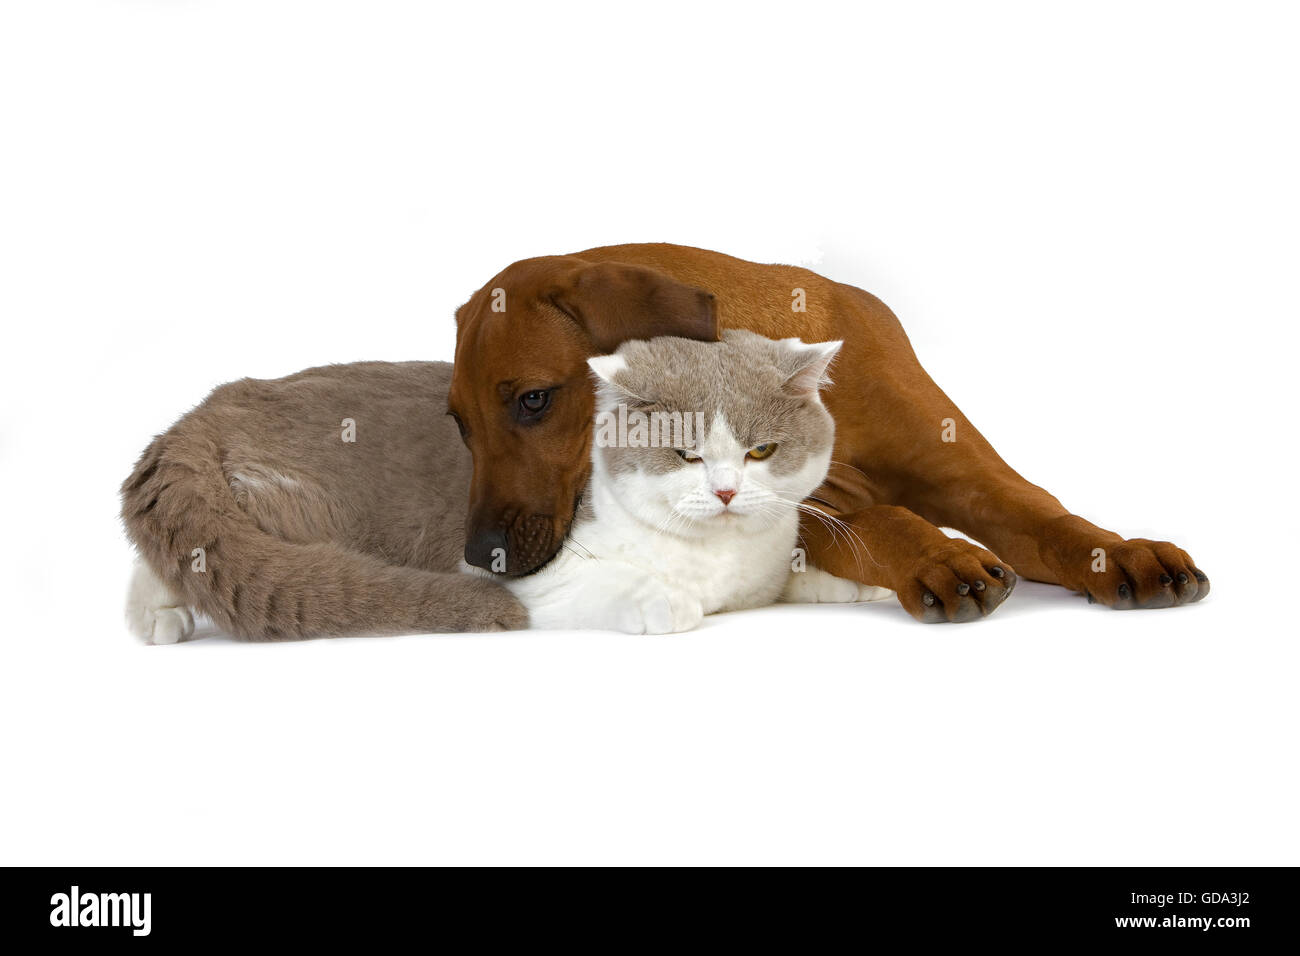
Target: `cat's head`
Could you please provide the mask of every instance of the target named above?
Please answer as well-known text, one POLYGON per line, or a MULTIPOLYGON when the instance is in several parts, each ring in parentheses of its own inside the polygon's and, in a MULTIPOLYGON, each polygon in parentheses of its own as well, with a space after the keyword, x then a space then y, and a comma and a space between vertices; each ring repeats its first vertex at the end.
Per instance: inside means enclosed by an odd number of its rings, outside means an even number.
POLYGON ((828 383, 827 370, 841 342, 808 344, 796 339, 773 340, 743 330, 727 330, 716 344, 672 337, 625 343, 613 354, 588 359, 598 381, 592 479, 610 487, 623 507, 654 527, 685 536, 701 536, 727 523, 746 528, 761 527, 790 512, 823 481, 829 466, 834 434, 833 420, 820 400, 819 388, 828 383))

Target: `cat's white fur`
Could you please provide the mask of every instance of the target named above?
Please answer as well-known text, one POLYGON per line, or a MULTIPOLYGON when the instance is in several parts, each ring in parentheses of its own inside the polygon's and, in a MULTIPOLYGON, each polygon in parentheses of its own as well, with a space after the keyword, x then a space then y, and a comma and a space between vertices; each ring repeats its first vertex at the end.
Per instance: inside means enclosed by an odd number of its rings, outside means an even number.
MULTIPOLYGON (((702 461, 656 475, 639 470, 610 475, 597 448, 593 449, 589 515, 575 522, 566 545, 552 562, 535 574, 506 582, 529 610, 532 628, 603 628, 635 633, 675 633, 697 626, 705 614, 763 606, 781 600, 800 603, 876 601, 892 593, 838 578, 815 568, 792 572, 799 519, 798 504, 824 480, 830 461, 829 447, 789 475, 772 472, 770 459, 750 460, 719 409, 697 451, 702 461), (715 491, 734 490, 734 496, 725 505, 715 491)), ((794 339, 781 341, 787 348, 807 351, 812 358, 804 384, 812 401, 840 342, 808 345, 794 339)), ((618 353, 588 360, 596 376, 609 383, 627 364, 618 353)))
POLYGON ((837 577, 816 567, 808 566, 805 570, 791 572, 780 600, 785 603, 859 603, 879 601, 893 596, 893 591, 880 587, 862 584, 854 580, 837 577))
POLYGON ((149 644, 172 644, 188 639, 194 632, 193 614, 180 596, 174 592, 142 561, 136 561, 129 586, 126 607, 126 622, 132 634, 149 644))

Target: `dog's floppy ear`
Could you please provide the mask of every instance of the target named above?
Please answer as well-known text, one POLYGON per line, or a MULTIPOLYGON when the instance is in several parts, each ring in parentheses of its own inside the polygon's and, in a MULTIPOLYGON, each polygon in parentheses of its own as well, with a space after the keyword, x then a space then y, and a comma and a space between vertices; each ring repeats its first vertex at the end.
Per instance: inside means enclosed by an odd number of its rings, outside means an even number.
POLYGON ((623 341, 669 335, 715 342, 719 335, 714 295, 678 282, 650 268, 616 263, 599 263, 580 267, 560 279, 550 294, 550 300, 587 332, 598 352, 613 352, 623 341))

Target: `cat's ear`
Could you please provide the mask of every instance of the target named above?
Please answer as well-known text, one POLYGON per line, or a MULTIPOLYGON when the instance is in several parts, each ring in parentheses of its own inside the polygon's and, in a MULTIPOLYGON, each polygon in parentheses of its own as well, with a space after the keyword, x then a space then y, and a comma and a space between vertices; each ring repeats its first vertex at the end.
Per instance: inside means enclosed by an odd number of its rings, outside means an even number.
POLYGON ((839 341, 808 344, 797 338, 790 338, 779 341, 785 352, 782 368, 788 375, 783 387, 787 393, 794 396, 818 401, 820 389, 832 383, 828 375, 828 368, 838 353, 843 343, 839 341))
POLYGON ((590 357, 586 360, 593 373, 602 381, 610 385, 614 384, 614 377, 627 368, 627 362, 624 356, 617 354, 609 354, 590 357))

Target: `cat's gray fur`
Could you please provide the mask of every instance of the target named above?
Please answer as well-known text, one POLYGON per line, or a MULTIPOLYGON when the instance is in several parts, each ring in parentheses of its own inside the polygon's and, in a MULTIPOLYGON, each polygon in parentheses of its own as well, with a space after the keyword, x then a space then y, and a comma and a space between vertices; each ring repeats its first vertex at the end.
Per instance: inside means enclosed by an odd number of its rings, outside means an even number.
MULTIPOLYGON (((365 363, 312 368, 275 381, 245 379, 222 386, 148 446, 122 487, 122 516, 128 536, 140 553, 145 590, 170 594, 179 609, 196 608, 234 636, 268 640, 351 634, 495 630, 527 627, 527 614, 515 598, 493 581, 459 573, 471 461, 452 421, 443 414, 452 369, 448 362, 365 363), (355 442, 343 441, 343 419, 355 420, 355 442), (202 549, 204 570, 195 570, 195 549, 202 549)), ((149 638, 153 621, 135 624, 149 638)))
MULTIPOLYGON (((588 360, 599 381, 591 480, 585 495, 587 502, 570 531, 570 545, 537 573, 511 581, 508 586, 527 605, 534 628, 611 628, 636 633, 664 633, 692 629, 707 614, 766 605, 783 596, 822 601, 829 574, 792 570, 802 501, 826 478, 835 427, 818 394, 840 342, 807 344, 795 339, 776 341, 742 330, 729 330, 715 343, 672 337, 626 342, 613 354, 588 360), (692 432, 651 427, 639 435, 618 432, 613 422, 635 416, 648 427, 657 414, 659 423, 693 421, 692 432), (791 580, 809 574, 820 580, 812 587, 791 580)), ((855 582, 838 582, 832 593, 857 600, 859 588, 855 582)))

